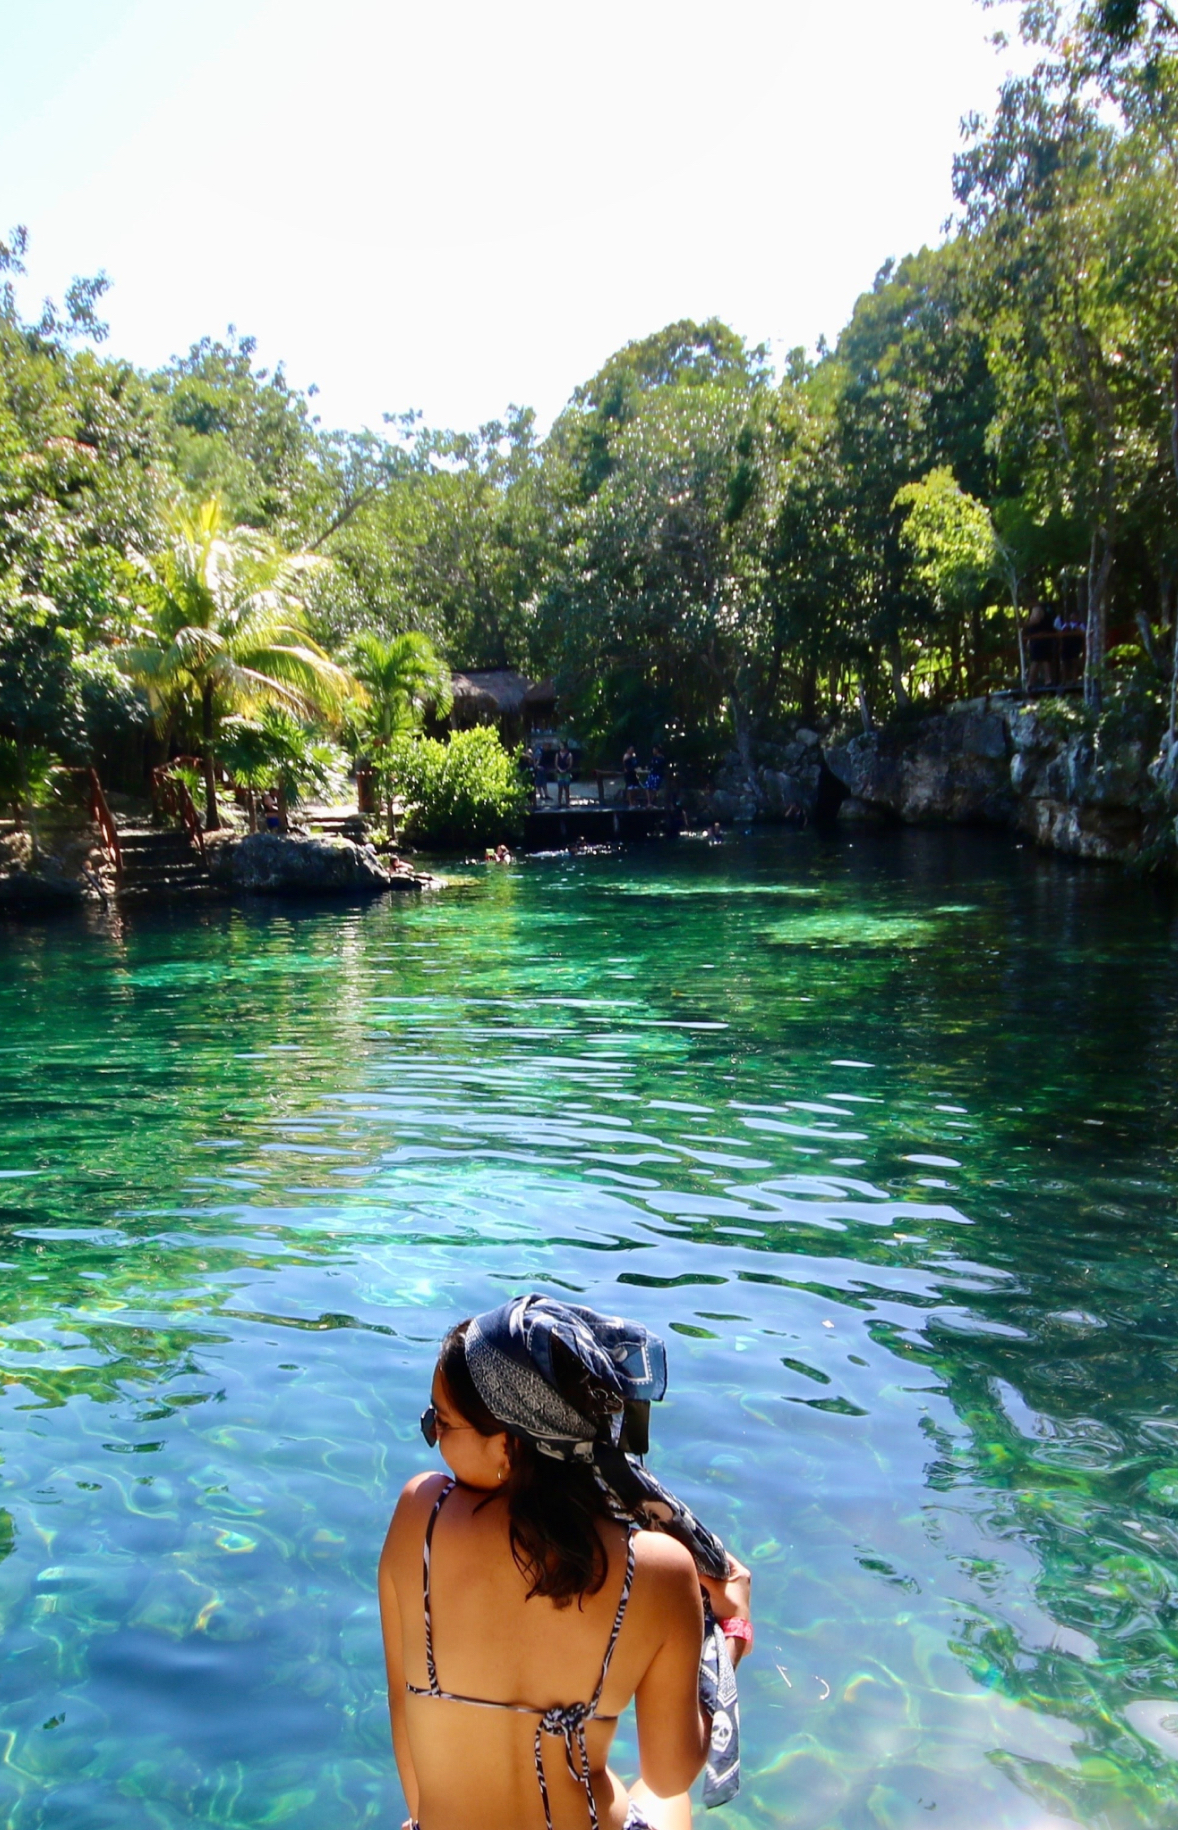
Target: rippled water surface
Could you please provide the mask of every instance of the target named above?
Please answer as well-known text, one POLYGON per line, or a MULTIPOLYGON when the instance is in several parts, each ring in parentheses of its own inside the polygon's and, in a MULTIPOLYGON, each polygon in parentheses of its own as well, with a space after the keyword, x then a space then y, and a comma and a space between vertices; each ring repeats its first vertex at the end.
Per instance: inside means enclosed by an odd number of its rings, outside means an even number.
POLYGON ((0 1812, 10 1830, 289 1825, 294 1830, 400 1823, 380 1660, 373 1566, 399 1484, 430 1458, 417 1432, 437 1339, 450 1320, 536 1286, 633 1313, 668 1335, 673 1386, 655 1421, 654 1463, 754 1568, 758 1648, 742 1673, 746 1787, 716 1826, 858 1829, 1178 1825, 1178 1456, 1174 910, 1152 889, 970 835, 884 835, 828 844, 804 834, 496 870, 420 903, 237 907, 0 929, 0 1812))

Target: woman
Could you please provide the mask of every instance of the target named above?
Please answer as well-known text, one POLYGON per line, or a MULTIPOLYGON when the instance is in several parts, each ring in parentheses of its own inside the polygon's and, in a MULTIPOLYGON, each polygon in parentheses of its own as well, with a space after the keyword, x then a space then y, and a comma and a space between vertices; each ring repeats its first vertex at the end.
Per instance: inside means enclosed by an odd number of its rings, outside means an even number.
POLYGON ((451 1474, 415 1476, 401 1494, 382 1554, 379 1579, 394 1747, 413 1826, 433 1830, 686 1830, 691 1820, 686 1793, 713 1748, 730 1749, 735 1730, 734 1689, 707 1692, 714 1721, 700 1707, 706 1600, 714 1642, 739 1654, 748 1643, 748 1574, 626 1451, 644 1448, 645 1410, 666 1389, 662 1344, 640 1327, 532 1295, 458 1325, 442 1344, 422 1431, 439 1446, 451 1474), (642 1779, 628 1792, 606 1765, 617 1717, 634 1698, 642 1779))

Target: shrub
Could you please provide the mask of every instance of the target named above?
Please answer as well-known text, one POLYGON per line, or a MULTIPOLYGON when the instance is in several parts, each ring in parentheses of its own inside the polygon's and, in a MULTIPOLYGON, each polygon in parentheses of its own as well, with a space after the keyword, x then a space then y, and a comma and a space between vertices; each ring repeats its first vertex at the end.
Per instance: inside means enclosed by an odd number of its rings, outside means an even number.
POLYGON ((407 838, 426 848, 459 849, 495 844, 514 836, 521 829, 526 793, 517 765, 492 728, 481 726, 454 733, 447 742, 427 738, 393 737, 382 761, 404 806, 404 827, 407 838))

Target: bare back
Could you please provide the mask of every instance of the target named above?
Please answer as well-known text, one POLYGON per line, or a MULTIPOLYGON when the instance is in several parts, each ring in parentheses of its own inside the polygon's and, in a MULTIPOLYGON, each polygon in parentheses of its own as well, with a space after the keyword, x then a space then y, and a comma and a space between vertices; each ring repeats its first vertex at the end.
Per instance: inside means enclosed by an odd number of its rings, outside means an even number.
MULTIPOLYGON (((602 1670, 626 1580, 630 1534, 621 1524, 602 1522, 609 1567, 601 1591, 561 1608, 545 1597, 527 1598, 528 1586, 511 1553, 505 1500, 428 1475, 409 1483, 397 1507, 381 1561, 381 1593, 394 1739, 409 1802, 423 1830, 545 1829, 545 1813, 534 1753, 542 1712, 590 1705, 602 1685, 595 1712, 582 1726, 594 1803, 602 1830, 622 1830, 628 1794, 606 1767, 618 1715, 636 1695, 644 1778, 649 1765, 662 1792, 684 1788, 698 1769, 700 1732, 695 1684, 703 1630, 698 1588, 689 1554, 659 1533, 635 1533, 633 1579, 603 1683, 602 1670), (435 1519, 430 1554, 432 1644, 437 1686, 463 1701, 406 1693, 406 1684, 426 1692, 434 1688, 426 1657, 423 1553, 428 1522, 442 1493, 447 1496, 435 1519)), ((543 1770, 554 1830, 586 1830, 590 1820, 585 1791, 569 1769, 574 1745, 551 1730, 542 1736, 543 1770)))

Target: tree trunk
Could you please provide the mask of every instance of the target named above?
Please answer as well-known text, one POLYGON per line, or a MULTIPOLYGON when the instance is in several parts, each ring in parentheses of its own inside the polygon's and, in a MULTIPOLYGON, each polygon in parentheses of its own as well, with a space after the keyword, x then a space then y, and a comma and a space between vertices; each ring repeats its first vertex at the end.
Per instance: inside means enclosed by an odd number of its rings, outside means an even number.
POLYGON ((206 797, 205 825, 207 830, 218 830, 220 823, 216 795, 216 784, 213 745, 214 740, 213 689, 211 682, 207 682, 202 689, 202 725, 203 767, 206 797))
POLYGON ((1028 693, 1026 648, 1023 625, 1016 600, 1014 606, 1014 612, 1018 649, 1021 693, 1025 697, 1028 693))
POLYGON ((1158 651, 1148 614, 1144 608, 1139 607, 1136 613, 1136 621, 1143 649, 1160 677, 1164 679, 1165 669, 1158 651))
POLYGON ((1178 481, 1178 349, 1175 349, 1172 357, 1171 372, 1172 394, 1171 449, 1176 479, 1178 481))
POLYGON ((756 782, 752 748, 752 725, 747 711, 736 694, 731 692, 729 701, 736 746, 742 768, 745 773, 751 789, 755 792, 756 782))
POLYGON ((40 853, 38 829, 31 780, 31 761, 27 746, 18 738, 16 742, 17 756, 18 799, 16 824, 17 830, 22 830, 21 802, 27 815, 30 838, 30 863, 35 870, 39 862, 40 853))
POLYGON ((970 634, 970 664, 967 668, 967 694, 976 691, 982 676, 983 625, 980 606, 974 604, 969 612, 970 634))
POLYGON ((804 723, 811 727, 817 720, 817 668, 814 663, 808 662, 803 672, 801 696, 801 710, 804 723))
MULTIPOLYGON (((1172 631, 1172 658, 1170 708, 1168 739, 1172 747, 1175 738, 1176 720, 1178 716, 1178 619, 1176 617, 1172 631)), ((1172 393, 1171 448, 1176 480, 1178 482, 1178 348, 1172 355, 1171 375, 1172 393)))
POLYGON ((1085 650, 1084 693, 1085 703, 1098 713, 1102 708, 1107 621, 1108 585, 1114 560, 1114 545, 1112 537, 1106 529, 1099 529, 1092 535, 1088 580, 1088 611, 1085 650))
POLYGON ((892 678, 893 691, 897 708, 904 709, 910 704, 909 695, 903 679, 903 667, 901 650, 898 637, 893 637, 887 644, 886 655, 892 678))

